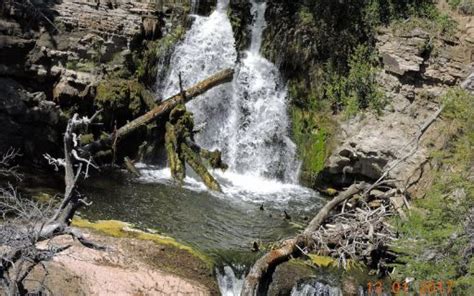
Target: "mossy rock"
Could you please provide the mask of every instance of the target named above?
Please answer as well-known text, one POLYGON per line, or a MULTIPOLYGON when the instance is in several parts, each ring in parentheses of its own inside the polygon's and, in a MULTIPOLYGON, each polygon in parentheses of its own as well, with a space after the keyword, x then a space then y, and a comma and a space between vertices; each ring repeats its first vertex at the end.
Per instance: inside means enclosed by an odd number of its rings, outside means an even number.
POLYGON ((135 74, 139 81, 144 83, 149 86, 152 86, 157 80, 157 72, 160 76, 168 74, 168 67, 173 48, 178 41, 182 39, 186 31, 183 26, 177 26, 174 30, 161 39, 154 41, 148 43, 146 48, 144 51, 136 52, 133 58, 136 68, 135 74), (158 66, 162 66, 161 70, 158 66))
POLYGON ((271 283, 268 290, 268 295, 290 295, 292 289, 300 280, 314 276, 315 272, 314 268, 304 263, 304 261, 297 259, 293 259, 289 261, 279 265, 276 269, 273 275, 271 283))
POLYGON ((291 111, 292 119, 292 133, 293 139, 297 145, 298 149, 298 153, 303 162, 302 169, 303 182, 312 185, 313 181, 318 173, 324 168, 325 161, 330 154, 333 145, 335 132, 337 124, 333 122, 330 116, 327 112, 314 110, 306 110, 293 106, 291 111))
POLYGON ((97 109, 102 109, 102 120, 107 124, 112 125, 116 121, 119 126, 151 109, 154 105, 154 100, 152 94, 141 83, 136 80, 116 79, 107 79, 102 81, 101 81, 97 87, 97 94, 94 103, 97 109))
POLYGON ((155 233, 150 233, 134 228, 132 224, 116 220, 101 220, 94 222, 78 217, 74 217, 72 224, 75 227, 91 229, 109 236, 120 238, 133 238, 143 240, 152 241, 159 245, 164 245, 185 251, 204 262, 210 269, 214 265, 213 260, 206 255, 188 246, 178 242, 173 238, 155 233))

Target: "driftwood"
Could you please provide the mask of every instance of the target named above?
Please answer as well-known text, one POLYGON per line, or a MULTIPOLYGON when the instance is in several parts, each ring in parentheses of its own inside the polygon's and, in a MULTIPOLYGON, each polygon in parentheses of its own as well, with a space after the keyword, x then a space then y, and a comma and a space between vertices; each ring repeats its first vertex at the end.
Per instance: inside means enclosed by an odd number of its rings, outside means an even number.
POLYGON ((141 177, 141 174, 135 166, 131 159, 128 157, 124 157, 124 163, 127 170, 136 177, 141 177))
MULTIPOLYGON (((280 247, 269 252, 255 262, 245 280, 241 294, 243 296, 248 296, 261 294, 266 292, 264 284, 276 267, 283 262, 287 261, 292 257, 297 257, 316 248, 327 248, 329 240, 334 240, 335 236, 346 232, 347 229, 354 231, 353 227, 357 227, 357 218, 361 216, 364 217, 364 227, 362 227, 362 231, 369 241, 372 239, 370 246, 376 245, 391 239, 391 234, 390 227, 383 222, 384 215, 388 215, 384 205, 374 211, 367 209, 363 210, 359 208, 354 209, 357 213, 350 212, 343 215, 332 217, 335 224, 323 227, 323 223, 331 218, 330 213, 335 207, 346 201, 355 195, 362 192, 362 197, 367 196, 370 191, 385 183, 385 179, 393 169, 408 159, 418 150, 420 141, 423 135, 442 112, 444 108, 442 105, 420 128, 413 140, 408 143, 405 148, 413 145, 414 147, 405 155, 391 164, 377 180, 372 185, 364 184, 354 184, 327 203, 318 213, 302 233, 294 238, 283 241, 280 247), (334 231, 334 227, 345 224, 351 225, 341 231, 334 231), (376 235, 381 236, 387 236, 384 240, 374 239, 376 235), (365 221, 370 217, 374 218, 374 223, 365 221), (352 214, 353 219, 349 220, 346 218, 352 214), (380 230, 377 234, 374 230, 380 230)), ((344 261, 348 253, 352 255, 357 252, 363 252, 355 249, 354 239, 352 239, 349 246, 350 235, 343 243, 340 239, 335 244, 345 245, 335 249, 335 253, 329 255, 336 255, 344 261), (347 250, 350 246, 354 250, 347 250)), ((360 228, 354 233, 361 234, 360 228)), ((359 237, 355 242, 361 242, 359 237)), ((363 247, 369 245, 361 243, 363 247)), ((390 200, 391 196, 386 196, 390 200)), ((331 241, 331 245, 336 242, 331 241)))
POLYGON ((169 120, 166 124, 165 145, 172 177, 181 185, 182 185, 186 173, 185 168, 185 163, 188 163, 191 168, 197 173, 204 183, 210 190, 222 192, 220 184, 209 172, 203 163, 203 159, 208 159, 211 167, 225 169, 228 167, 222 162, 220 151, 210 151, 200 148, 194 141, 194 122, 191 113, 187 111, 184 104, 180 104, 173 109, 170 114, 169 120))
POLYGON ((324 206, 314 218, 303 232, 303 233, 292 239, 285 240, 280 247, 269 252, 255 262, 245 280, 241 296, 242 295, 257 295, 261 289, 266 287, 261 287, 262 279, 266 278, 269 272, 273 271, 275 267, 283 262, 287 261, 292 257, 297 257, 302 254, 301 250, 312 244, 312 233, 320 227, 331 211, 339 204, 365 189, 368 185, 364 184, 353 184, 346 190, 342 192, 324 206))
POLYGON ((115 132, 104 139, 97 140, 83 147, 82 150, 83 154, 88 155, 92 155, 118 142, 142 126, 149 123, 160 116, 167 116, 171 111, 175 107, 179 104, 183 104, 202 94, 218 85, 232 81, 234 73, 234 69, 227 69, 217 73, 181 92, 163 101, 157 106, 148 112, 132 121, 121 127, 115 132))

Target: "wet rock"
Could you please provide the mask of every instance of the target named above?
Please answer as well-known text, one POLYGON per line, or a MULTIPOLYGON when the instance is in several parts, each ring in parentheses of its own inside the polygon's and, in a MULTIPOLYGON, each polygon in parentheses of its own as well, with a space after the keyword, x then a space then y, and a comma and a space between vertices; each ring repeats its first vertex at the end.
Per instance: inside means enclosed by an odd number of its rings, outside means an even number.
POLYGON ((290 295, 293 287, 296 286, 299 281, 305 278, 311 277, 314 273, 313 269, 299 260, 292 260, 279 265, 278 266, 273 275, 273 279, 269 287, 268 292, 268 296, 286 295, 290 295))
POLYGON ((474 72, 472 72, 463 82, 460 86, 467 90, 471 92, 471 94, 474 94, 474 72))
POLYGON ((59 112, 54 103, 46 101, 46 95, 41 92, 31 93, 25 90, 20 84, 13 80, 9 79, 0 78, 0 115, 0 124, 2 127, 0 130, 0 151, 5 151, 11 147, 19 148, 27 159, 34 160, 42 159, 42 155, 46 152, 53 153, 60 149, 61 138, 61 134, 57 131, 62 124, 61 118, 59 112))

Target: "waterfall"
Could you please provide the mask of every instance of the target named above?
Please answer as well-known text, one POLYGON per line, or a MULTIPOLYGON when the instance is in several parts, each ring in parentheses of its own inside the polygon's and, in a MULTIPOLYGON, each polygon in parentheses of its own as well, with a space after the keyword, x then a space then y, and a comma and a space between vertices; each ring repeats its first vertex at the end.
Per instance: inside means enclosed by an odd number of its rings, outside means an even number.
POLYGON ((199 4, 200 4, 200 0, 191 0, 191 13, 194 14, 198 14, 199 4))
POLYGON ((222 296, 237 296, 241 293, 243 286, 244 279, 244 275, 237 276, 234 271, 232 267, 228 266, 224 266, 223 271, 217 270, 216 271, 219 289, 222 296))
POLYGON ((340 288, 331 286, 331 285, 324 284, 316 280, 314 280, 307 283, 302 283, 297 285, 293 288, 291 292, 291 296, 342 296, 343 294, 340 288))
MULTIPOLYGON (((161 90, 164 98, 179 92, 178 74, 182 72, 183 86, 188 87, 225 68, 234 68, 237 60, 237 53, 231 25, 226 13, 228 0, 220 0, 216 10, 208 17, 196 16, 193 25, 182 42, 176 46, 170 62, 170 70, 161 90)), ((231 85, 222 85, 211 90, 199 98, 194 100, 187 104, 188 109, 193 112, 196 125, 206 124, 205 128, 196 137, 196 141, 201 145, 207 148, 224 148, 227 136, 222 124, 229 115, 229 102, 232 92, 231 85)))
POLYGON ((178 92, 178 73, 182 73, 184 87, 187 87, 225 68, 236 68, 236 73, 232 84, 217 87, 199 98, 188 103, 187 108, 194 113, 196 125, 205 125, 201 133, 196 136, 196 142, 207 149, 219 149, 223 151, 224 159, 229 165, 231 172, 241 174, 280 180, 287 183, 296 183, 299 164, 296 157, 296 146, 288 137, 287 90, 276 66, 260 55, 262 35, 266 25, 265 16, 266 2, 252 1, 252 8, 251 12, 253 17, 250 49, 243 53, 242 61, 237 64, 237 54, 231 25, 226 11, 230 0, 219 0, 215 11, 208 17, 197 16, 184 41, 177 46, 171 58, 171 70, 168 75, 161 92, 165 98, 178 92))
POLYGON ((228 144, 229 152, 229 163, 233 169, 242 174, 246 174, 250 172, 255 175, 279 179, 289 183, 296 183, 297 181, 299 163, 296 157, 296 146, 288 136, 289 122, 287 111, 287 90, 276 66, 262 56, 260 52, 263 31, 266 26, 265 18, 266 2, 260 2, 252 1, 252 7, 251 12, 253 17, 250 49, 243 53, 244 57, 239 66, 238 73, 233 83, 232 111, 229 121, 228 129, 232 131, 228 144))

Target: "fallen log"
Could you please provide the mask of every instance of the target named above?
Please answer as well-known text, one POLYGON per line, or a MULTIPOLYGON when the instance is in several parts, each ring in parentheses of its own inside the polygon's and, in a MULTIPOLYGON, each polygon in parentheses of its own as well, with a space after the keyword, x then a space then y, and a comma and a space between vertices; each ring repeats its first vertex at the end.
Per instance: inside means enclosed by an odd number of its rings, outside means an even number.
POLYGON ((167 116, 171 111, 175 107, 179 104, 184 104, 196 97, 206 92, 216 86, 232 81, 234 73, 234 69, 225 69, 201 81, 187 89, 163 101, 157 106, 148 112, 123 126, 114 133, 105 138, 93 142, 83 147, 81 152, 92 155, 107 147, 111 146, 114 142, 116 143, 140 127, 150 122, 160 116, 167 116))
POLYGON ((303 232, 303 233, 292 239, 285 240, 280 247, 269 252, 255 262, 245 280, 241 296, 252 296, 261 294, 265 288, 261 286, 262 280, 267 277, 269 273, 275 269, 277 265, 289 260, 292 257, 297 257, 302 254, 301 250, 311 245, 311 233, 319 228, 332 210, 339 204, 365 189, 368 186, 364 183, 359 184, 352 184, 349 188, 342 192, 324 206, 318 213, 303 232))
POLYGON ((141 175, 139 171, 137 169, 132 161, 129 157, 125 157, 124 159, 124 163, 127 170, 136 177, 141 177, 141 175))
POLYGON ((346 190, 338 195, 324 206, 318 213, 301 234, 292 239, 289 239, 283 242, 280 248, 271 251, 256 261, 245 279, 241 296, 248 296, 262 294, 266 288, 261 286, 264 281, 268 277, 278 264, 287 261, 292 257, 297 257, 302 254, 302 250, 306 248, 310 249, 314 247, 312 233, 316 232, 328 217, 332 209, 356 194, 362 192, 362 196, 366 196, 370 191, 383 183, 389 172, 416 153, 419 147, 420 140, 424 134, 440 115, 444 109, 442 105, 423 125, 418 132, 413 140, 408 143, 403 149, 412 145, 415 146, 408 153, 396 161, 388 168, 384 172, 379 179, 370 185, 365 183, 352 185, 346 190))

